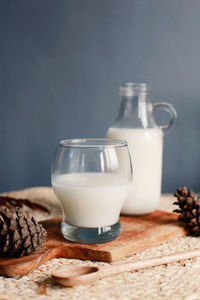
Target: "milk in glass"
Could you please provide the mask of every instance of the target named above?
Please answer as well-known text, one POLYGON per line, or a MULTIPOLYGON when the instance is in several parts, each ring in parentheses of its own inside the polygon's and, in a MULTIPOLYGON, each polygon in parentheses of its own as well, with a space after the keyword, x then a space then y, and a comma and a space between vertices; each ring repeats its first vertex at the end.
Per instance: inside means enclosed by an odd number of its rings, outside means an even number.
POLYGON ((131 182, 126 179, 126 177, 116 174, 108 173, 99 173, 96 172, 92 173, 76 173, 57 175, 53 177, 52 184, 57 197, 60 201, 62 205, 65 220, 69 224, 80 227, 85 227, 90 228, 110 226, 118 222, 120 212, 129 192, 130 188, 131 182))

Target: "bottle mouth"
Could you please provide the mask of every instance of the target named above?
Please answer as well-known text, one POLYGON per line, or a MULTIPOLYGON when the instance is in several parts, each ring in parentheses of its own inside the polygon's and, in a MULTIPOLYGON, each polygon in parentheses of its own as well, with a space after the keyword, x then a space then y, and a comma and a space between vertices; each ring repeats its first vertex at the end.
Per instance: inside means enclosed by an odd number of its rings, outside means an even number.
POLYGON ((150 93, 151 89, 151 86, 145 83, 132 83, 128 82, 123 84, 120 86, 120 95, 123 96, 132 96, 137 95, 143 93, 148 94, 146 93, 150 93))

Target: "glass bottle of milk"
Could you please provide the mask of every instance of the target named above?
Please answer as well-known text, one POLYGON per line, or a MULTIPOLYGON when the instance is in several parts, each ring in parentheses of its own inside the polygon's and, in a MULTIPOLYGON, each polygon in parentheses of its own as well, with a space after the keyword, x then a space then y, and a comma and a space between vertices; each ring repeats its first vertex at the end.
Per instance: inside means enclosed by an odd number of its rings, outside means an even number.
POLYGON ((175 126, 177 115, 175 109, 171 104, 163 102, 161 103, 150 103, 150 86, 144 83, 125 83, 120 88, 121 103, 117 119, 113 126, 108 129, 107 138, 127 140, 133 166, 133 180, 131 190, 126 202, 122 209, 122 214, 133 215, 143 215, 153 212, 157 207, 159 203, 161 194, 162 164, 163 142, 163 136, 171 131, 175 126), (166 111, 170 114, 170 120, 167 125, 161 126, 156 125, 153 114, 155 111, 162 109, 166 111))

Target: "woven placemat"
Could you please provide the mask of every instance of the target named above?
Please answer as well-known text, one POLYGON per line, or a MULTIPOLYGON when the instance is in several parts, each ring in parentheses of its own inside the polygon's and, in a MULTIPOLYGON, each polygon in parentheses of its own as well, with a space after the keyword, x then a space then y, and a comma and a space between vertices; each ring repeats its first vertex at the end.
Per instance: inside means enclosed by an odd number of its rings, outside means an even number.
MULTIPOLYGON (((154 267, 136 272, 129 272, 102 279, 90 285, 71 288, 62 287, 54 283, 51 278, 51 273, 57 268, 62 265, 76 264, 89 265, 105 265, 108 263, 99 262, 83 261, 72 259, 54 259, 41 266, 39 269, 28 275, 20 278, 10 278, 0 277, 0 300, 35 299, 41 300, 44 299, 77 299, 81 300, 96 299, 135 299, 133 300, 146 299, 150 300, 157 299, 185 299, 189 300, 196 299, 200 299, 200 256, 199 258, 191 259, 183 262, 154 267)), ((191 237, 182 237, 161 245, 144 251, 115 263, 134 261, 138 259, 147 258, 168 254, 191 249, 200 249, 200 239, 191 237)), ((39 187, 11 193, 16 197, 27 197, 44 204, 51 205, 52 213, 51 217, 61 213, 59 204, 55 198, 51 188, 45 187, 39 187)), ((172 203, 174 199, 171 195, 163 195, 161 199, 160 209, 172 211, 172 203)), ((38 217, 42 220, 48 216, 40 214, 38 217)))

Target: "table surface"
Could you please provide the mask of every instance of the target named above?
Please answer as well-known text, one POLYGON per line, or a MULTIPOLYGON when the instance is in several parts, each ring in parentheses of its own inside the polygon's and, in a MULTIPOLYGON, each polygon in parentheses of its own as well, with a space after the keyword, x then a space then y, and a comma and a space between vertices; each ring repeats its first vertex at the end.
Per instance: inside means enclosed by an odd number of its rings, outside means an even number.
MULTIPOLYGON (((41 266, 39 269, 28 275, 20 278, 10 278, 0 277, 0 300, 7 299, 11 300, 16 299, 36 299, 40 300, 45 299, 82 299, 80 300, 97 299, 135 299, 149 299, 185 299, 189 300, 196 299, 200 299, 200 256, 199 258, 191 259, 183 262, 154 267, 134 272, 129 272, 102 279, 86 286, 81 286, 73 288, 66 288, 55 284, 51 278, 51 274, 57 267, 71 264, 76 265, 95 265, 93 266, 107 265, 107 263, 99 262, 83 261, 75 259, 54 259, 41 266)), ((170 242, 162 244, 112 264, 117 264, 123 262, 129 262, 150 257, 164 255, 191 249, 200 249, 200 238, 186 237, 177 238, 170 242)), ((51 188, 47 187, 41 187, 10 193, 17 197, 28 197, 39 202, 46 203, 50 203, 50 205, 55 207, 55 215, 59 214, 60 210, 51 188)), ((174 200, 172 195, 166 194, 161 197, 160 209, 166 210, 171 212, 173 208, 172 204, 174 200)), ((38 218, 43 219, 45 216, 40 215, 38 218)))

